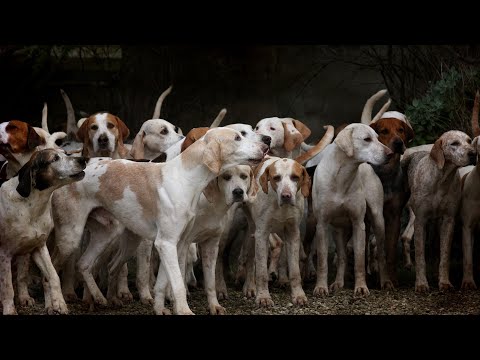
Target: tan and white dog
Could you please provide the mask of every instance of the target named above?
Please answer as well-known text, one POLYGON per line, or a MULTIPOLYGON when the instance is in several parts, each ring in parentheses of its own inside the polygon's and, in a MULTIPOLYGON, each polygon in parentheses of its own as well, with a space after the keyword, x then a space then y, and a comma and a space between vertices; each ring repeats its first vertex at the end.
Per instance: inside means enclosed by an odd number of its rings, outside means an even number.
POLYGON ((21 255, 32 254, 34 260, 44 276, 45 304, 48 313, 56 313, 67 314, 67 308, 61 291, 59 278, 52 264, 46 243, 48 237, 53 228, 53 221, 51 215, 51 196, 53 191, 63 186, 82 179, 85 174, 86 159, 82 157, 68 158, 63 152, 52 149, 48 149, 33 153, 31 158, 20 170, 18 176, 11 179, 2 185, 0 192, 0 294, 4 314, 16 314, 12 281, 11 262, 13 257, 21 255))
MULTIPOLYGON (((54 212, 56 243, 59 250, 64 253, 70 252, 79 245, 86 219, 91 209, 101 206, 110 212, 131 232, 142 238, 155 239, 155 245, 160 257, 160 266, 165 268, 165 272, 159 271, 155 287, 155 313, 162 314, 167 312, 164 306, 165 290, 168 280, 171 284, 176 314, 192 314, 186 299, 186 290, 180 269, 177 245, 183 232, 192 226, 197 206, 201 193, 211 180, 235 165, 257 165, 268 150, 268 146, 263 143, 251 141, 242 137, 240 133, 232 129, 216 128, 208 131, 204 138, 196 142, 180 155, 166 163, 133 162, 125 160, 102 160, 87 166, 85 179, 77 184, 60 189, 53 195, 52 202, 63 207, 54 212), (75 218, 67 217, 74 209, 81 209, 75 218), (66 197, 72 200, 67 203, 61 200, 66 197)), ((126 258, 137 248, 138 243, 122 249, 118 257, 112 260, 109 269, 109 274, 115 279, 126 258)), ((88 269, 80 269, 85 281, 95 302, 103 304, 107 301, 102 295, 88 269)), ((95 251, 98 258, 109 243, 97 247, 95 251)))

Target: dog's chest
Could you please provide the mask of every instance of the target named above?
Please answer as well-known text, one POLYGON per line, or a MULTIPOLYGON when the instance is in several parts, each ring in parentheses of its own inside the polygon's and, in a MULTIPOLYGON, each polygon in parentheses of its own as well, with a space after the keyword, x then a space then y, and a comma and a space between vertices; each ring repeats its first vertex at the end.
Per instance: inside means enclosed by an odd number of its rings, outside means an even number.
POLYGON ((19 211, 16 221, 7 221, 6 226, 3 230, 5 233, 5 238, 8 239, 6 244, 12 254, 22 254, 29 253, 39 247, 44 245, 53 227, 53 222, 49 212, 37 218, 31 218, 29 213, 19 211))

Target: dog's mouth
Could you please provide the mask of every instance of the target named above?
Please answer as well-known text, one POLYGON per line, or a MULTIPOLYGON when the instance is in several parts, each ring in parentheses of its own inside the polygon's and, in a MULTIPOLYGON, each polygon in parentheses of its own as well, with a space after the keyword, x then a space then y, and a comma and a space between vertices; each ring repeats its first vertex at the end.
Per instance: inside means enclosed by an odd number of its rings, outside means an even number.
POLYGON ((82 171, 76 174, 72 175, 69 176, 69 177, 74 180, 82 180, 84 178, 85 174, 85 173, 86 172, 82 171))

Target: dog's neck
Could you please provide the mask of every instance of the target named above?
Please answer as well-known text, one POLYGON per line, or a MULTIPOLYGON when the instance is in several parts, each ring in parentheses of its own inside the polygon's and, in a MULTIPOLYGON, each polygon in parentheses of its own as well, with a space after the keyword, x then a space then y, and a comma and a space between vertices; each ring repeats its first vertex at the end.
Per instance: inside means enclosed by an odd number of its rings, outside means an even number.
POLYGON ((33 187, 28 197, 24 197, 19 194, 16 190, 19 183, 18 176, 11 179, 6 183, 2 186, 8 186, 10 187, 5 189, 10 192, 13 200, 18 203, 22 203, 30 209, 30 214, 32 219, 38 218, 42 216, 46 211, 50 212, 51 202, 51 196, 54 190, 55 190, 60 186, 52 186, 47 188, 43 190, 39 190, 33 187))
POLYGON ((378 166, 372 165, 372 167, 377 175, 381 181, 384 188, 384 192, 387 193, 389 189, 398 188, 398 182, 402 181, 403 177, 402 174, 403 174, 400 161, 401 155, 397 153, 392 157, 387 164, 378 166))
POLYGON ((426 155, 428 167, 426 172, 429 174, 429 178, 432 179, 432 183, 436 184, 437 188, 439 187, 443 187, 444 184, 451 184, 455 179, 457 175, 458 166, 454 164, 449 161, 446 161, 442 169, 439 169, 437 163, 429 156, 431 155, 426 155), (438 181, 433 181, 436 179, 438 181))

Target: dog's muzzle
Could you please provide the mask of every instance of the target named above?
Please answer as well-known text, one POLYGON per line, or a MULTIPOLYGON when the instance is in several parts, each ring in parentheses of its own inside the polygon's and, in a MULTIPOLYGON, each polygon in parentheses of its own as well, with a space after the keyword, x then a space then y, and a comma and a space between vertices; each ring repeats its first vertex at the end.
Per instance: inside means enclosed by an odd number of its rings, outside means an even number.
POLYGON ((232 192, 233 198, 235 202, 239 202, 243 201, 243 197, 244 193, 243 189, 239 188, 235 188, 232 192))

